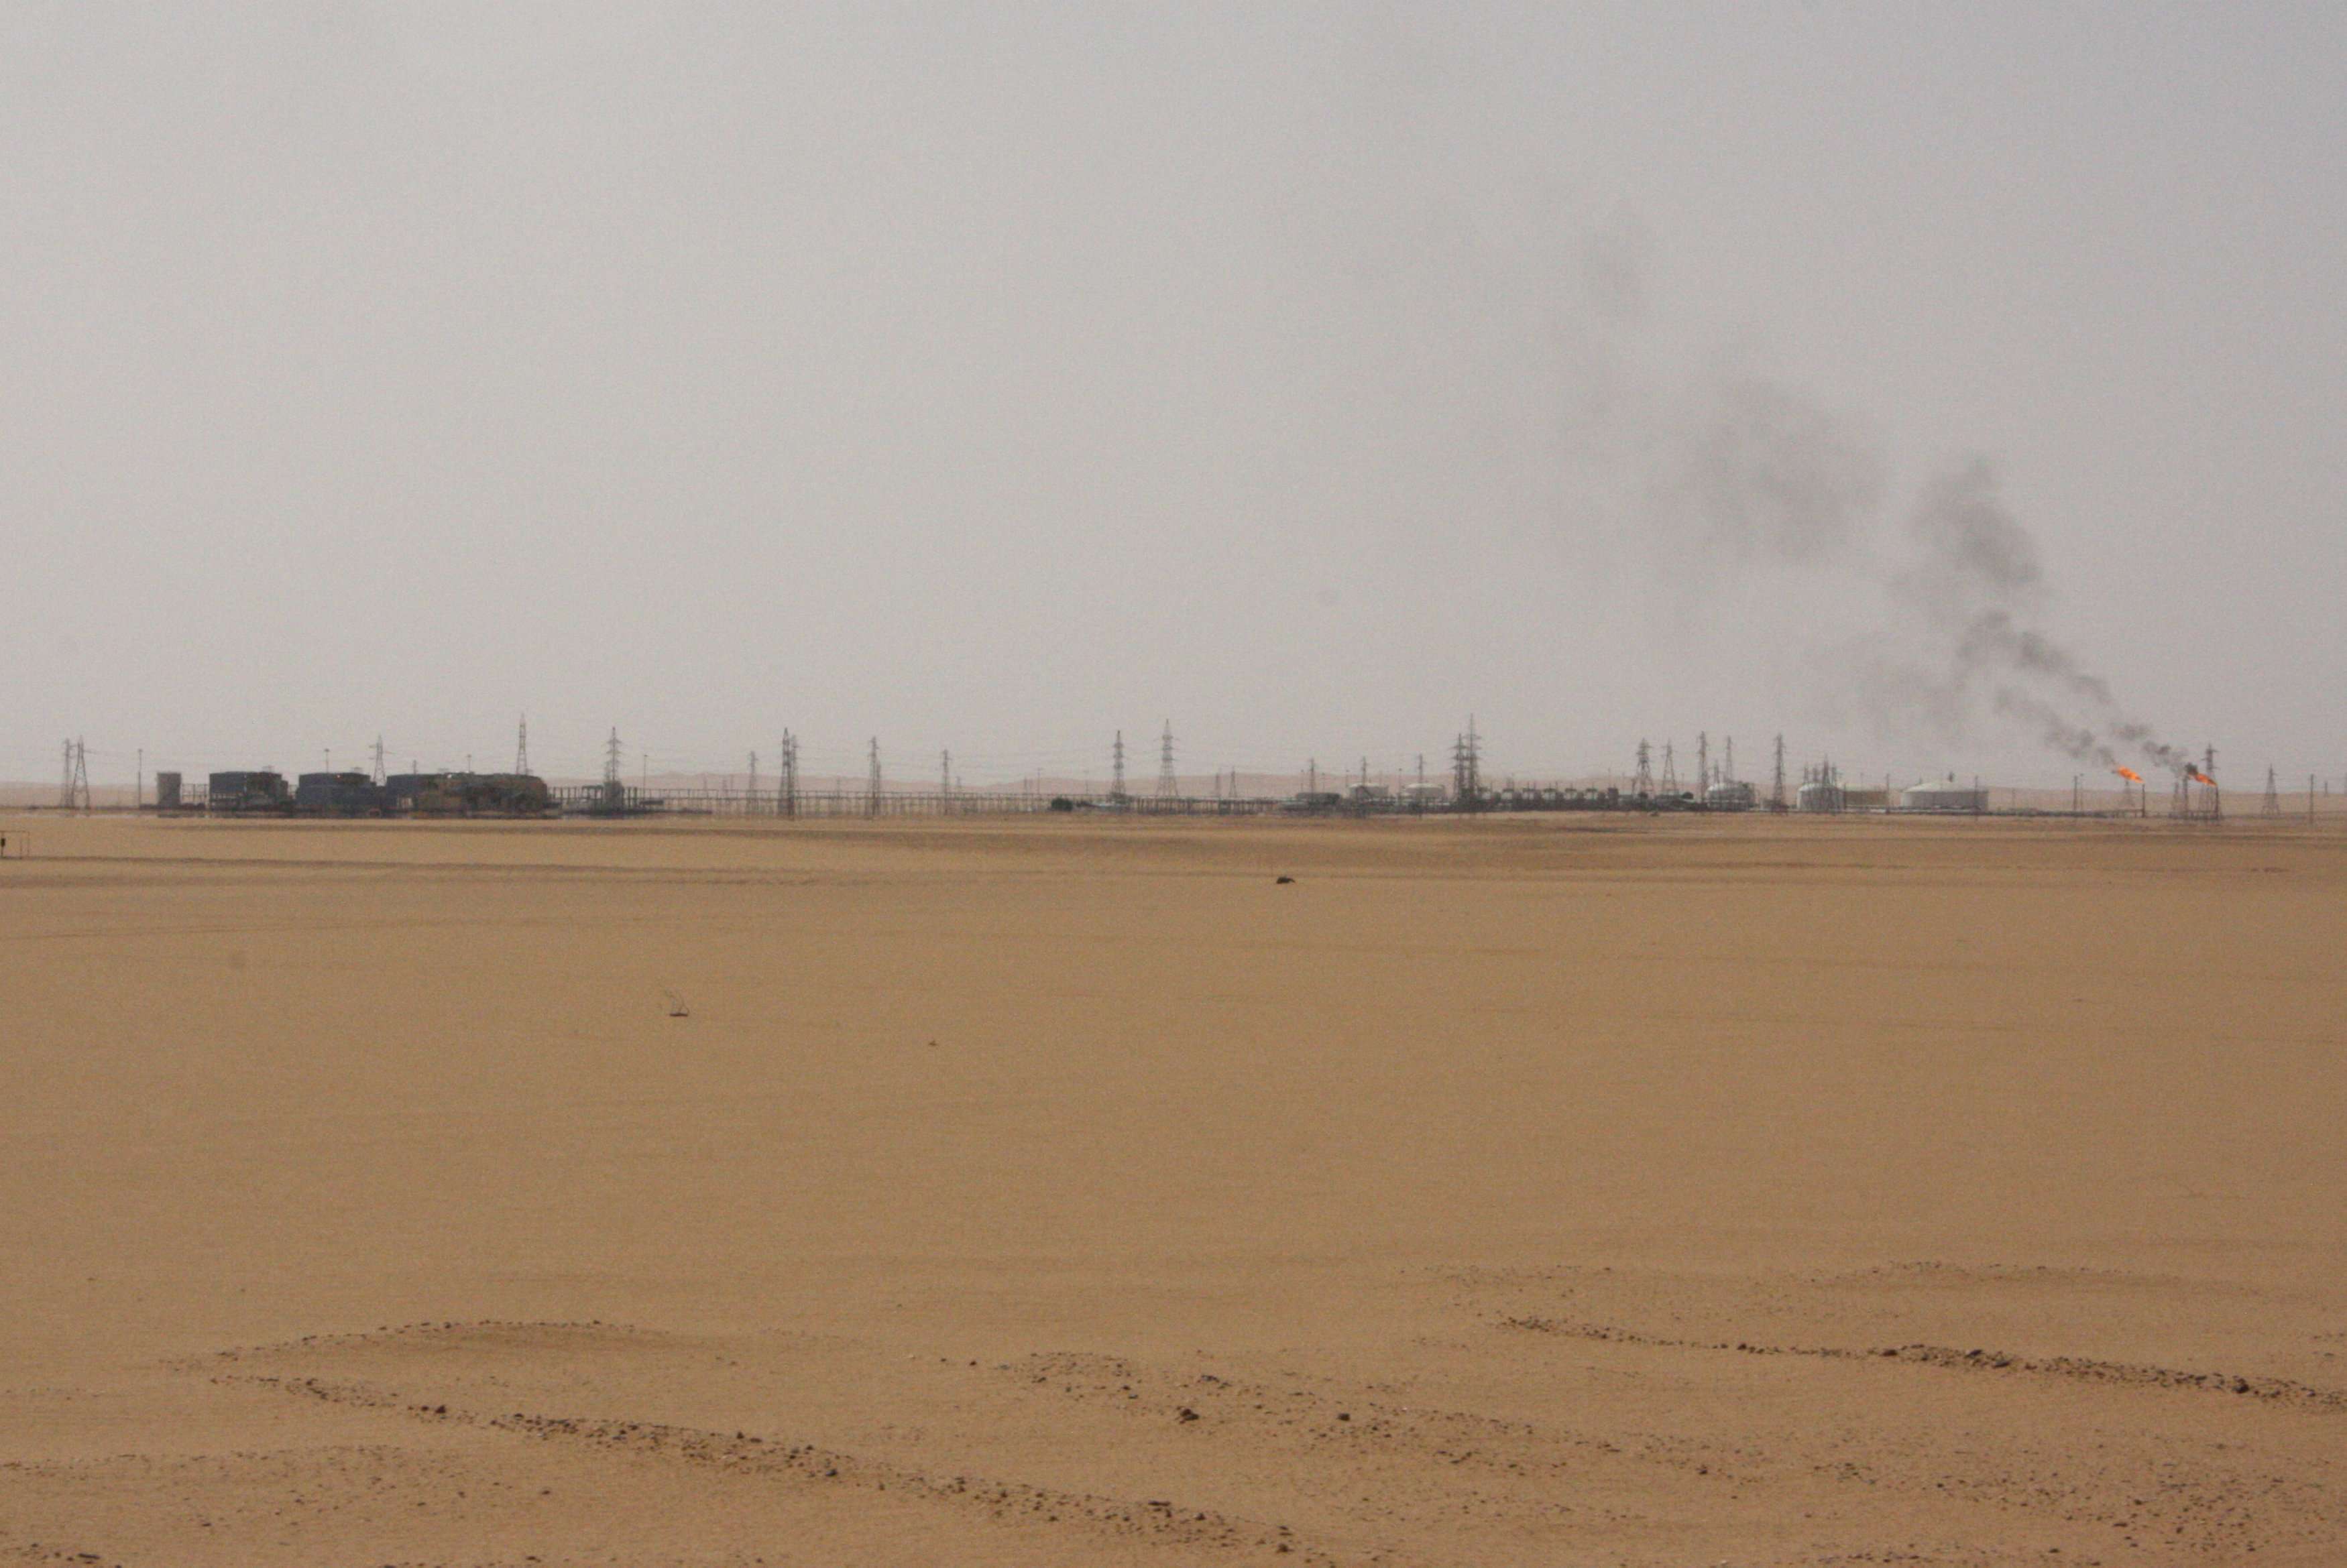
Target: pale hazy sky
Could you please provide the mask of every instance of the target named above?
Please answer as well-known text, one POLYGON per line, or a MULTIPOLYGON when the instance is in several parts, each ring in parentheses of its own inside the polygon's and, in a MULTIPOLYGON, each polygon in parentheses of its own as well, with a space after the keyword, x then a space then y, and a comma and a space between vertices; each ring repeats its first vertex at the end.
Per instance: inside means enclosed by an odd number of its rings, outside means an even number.
POLYGON ((2065 782, 2075 765, 1975 690, 1920 697, 1947 645, 1918 606, 1909 520, 1924 488, 1978 453, 2045 567, 2014 610, 2111 686, 2121 711, 2185 745, 2213 741, 2236 787, 2347 765, 2347 6, 2075 5, 0 5, 0 777, 51 778, 61 737, 85 735, 101 782, 131 769, 352 761, 380 732, 396 760, 503 759, 524 709, 541 769, 591 774, 610 725, 662 768, 726 769, 795 728, 812 772, 857 768, 868 735, 911 777, 950 746, 970 781, 1102 766, 1114 728, 1148 752, 1170 718, 1187 769, 1405 766, 1478 714, 1502 771, 1625 769, 1635 740, 1734 733, 1749 775, 1772 731, 1861 769, 2065 782))

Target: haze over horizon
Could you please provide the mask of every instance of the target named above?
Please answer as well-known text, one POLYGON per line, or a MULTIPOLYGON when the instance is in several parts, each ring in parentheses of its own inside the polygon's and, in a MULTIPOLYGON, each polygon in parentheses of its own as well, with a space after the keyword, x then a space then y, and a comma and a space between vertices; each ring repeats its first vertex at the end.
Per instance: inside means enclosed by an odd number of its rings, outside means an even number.
POLYGON ((1854 7, 861 7, 784 17, 762 7, 107 8, 0 5, 0 779, 54 778, 60 738, 86 737, 97 778, 149 769, 354 760, 380 734, 396 760, 503 759, 522 711, 542 770, 591 776, 611 726, 657 769, 731 769, 793 728, 811 773, 858 772, 867 735, 916 778, 950 747, 970 782, 1101 769, 1121 728, 1144 782, 1169 718, 1185 773, 1405 767, 1478 715, 1497 771, 1626 771, 1635 742, 1734 734, 1748 777, 1779 729, 1799 761, 2062 784, 2103 746, 2214 744, 2231 788, 2347 769, 2347 14, 2337 7, 1876 10, 1854 7))

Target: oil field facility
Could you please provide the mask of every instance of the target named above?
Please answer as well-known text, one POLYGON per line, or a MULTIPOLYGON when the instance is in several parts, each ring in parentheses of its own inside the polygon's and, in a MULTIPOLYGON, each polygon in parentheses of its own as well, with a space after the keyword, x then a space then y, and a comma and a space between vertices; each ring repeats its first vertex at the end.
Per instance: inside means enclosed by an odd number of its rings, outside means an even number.
MULTIPOLYGON (((199 784, 174 771, 156 771, 151 804, 142 785, 134 808, 170 815, 364 819, 707 817, 828 819, 1097 814, 1200 817, 1286 816, 1364 817, 1569 812, 1845 815, 2137 817, 2152 814, 2141 776, 2121 767, 2117 807, 2075 779, 2065 809, 2042 798, 2028 805, 2009 789, 2000 809, 1979 780, 1928 779, 1901 788, 1848 779, 1830 760, 1788 772, 1784 738, 1778 736, 1765 781, 1738 776, 1732 738, 1714 757, 1708 735, 1697 737, 1691 779, 1682 785, 1673 746, 1636 745, 1635 772, 1600 783, 1527 783, 1485 777, 1481 736, 1471 723, 1451 747, 1450 779, 1430 780, 1421 757, 1413 780, 1400 774, 1373 781, 1367 760, 1332 789, 1316 762, 1296 774, 1296 790, 1244 790, 1237 771, 1214 773, 1210 791, 1184 788, 1174 770, 1171 725, 1162 738, 1155 788, 1127 788, 1123 736, 1114 738, 1108 787, 1050 785, 1039 775, 1012 785, 965 787, 947 753, 933 789, 885 783, 877 740, 869 745, 867 777, 810 789, 800 779, 797 741, 788 735, 763 789, 753 754, 745 789, 736 778, 702 776, 699 786, 624 780, 618 733, 610 738, 603 778, 594 782, 552 782, 529 770, 526 725, 512 771, 383 771, 380 742, 374 769, 286 773, 269 768, 212 771, 199 784)), ((2167 816, 2201 820, 2222 820, 2213 751, 2181 773, 2167 816)), ((60 809, 92 809, 81 744, 68 741, 60 809)), ((2270 779, 2267 815, 2276 815, 2270 779)))

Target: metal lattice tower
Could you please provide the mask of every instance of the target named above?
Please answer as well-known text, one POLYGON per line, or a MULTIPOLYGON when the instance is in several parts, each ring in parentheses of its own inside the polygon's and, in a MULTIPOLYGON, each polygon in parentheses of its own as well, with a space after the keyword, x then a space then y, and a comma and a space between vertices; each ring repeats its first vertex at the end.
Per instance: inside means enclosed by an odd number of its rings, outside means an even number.
POLYGON ((615 794, 622 786, 623 747, 615 727, 610 730, 606 748, 606 764, 603 780, 606 789, 615 794))
POLYGON ((1454 795, 1460 805, 1471 808, 1481 796, 1480 741, 1474 717, 1471 715, 1469 728, 1455 741, 1453 750, 1454 795))
POLYGON ((1664 793, 1674 795, 1679 792, 1678 784, 1676 773, 1674 744, 1666 739, 1663 753, 1663 767, 1660 787, 1664 793))
POLYGON ((1111 795, 1112 799, 1122 800, 1125 796, 1125 748, 1121 729, 1116 731, 1112 747, 1112 775, 1111 795))
POLYGON ((876 816, 880 813, 884 785, 881 758, 876 736, 870 739, 868 754, 867 814, 876 816))
POLYGON ((1650 745, 1642 738, 1637 745, 1635 756, 1635 771, 1633 786, 1634 794, 1641 797, 1651 795, 1655 789, 1650 745))
POLYGON ((2175 790, 2171 801, 2170 816, 2179 818, 2204 817, 2212 822, 2221 820, 2221 793, 2215 778, 2214 749, 2212 746, 2206 749, 2203 760, 2197 768, 2188 759, 2178 764, 2175 790), (2196 808, 2193 800, 2191 785, 2199 781, 2206 789, 2205 804, 2196 808))
POLYGON ((1775 738, 1773 786, 1770 808, 1772 811, 1782 812, 1788 809, 1786 793, 1785 745, 1783 737, 1780 732, 1775 738))
POLYGON ((1160 767, 1155 791, 1160 799, 1170 799, 1176 798, 1179 791, 1175 771, 1174 735, 1168 719, 1164 724, 1161 737, 1160 767))
POLYGON ((67 812, 89 809, 89 748, 77 739, 66 741, 66 769, 56 783, 56 808, 67 812))
MULTIPOLYGON (((386 778, 385 748, 380 733, 372 749, 373 775, 374 782, 383 784, 386 778)), ((527 773, 525 740, 524 756, 524 765, 517 770, 527 773)))
POLYGON ((2282 813, 2278 791, 2276 771, 2270 764, 2260 814, 2267 817, 2279 817, 2282 813))
POLYGON ((1699 732, 1697 753, 1697 777, 1696 784, 1696 792, 1699 799, 1706 795, 1712 781, 1708 756, 1707 732, 1699 732))
POLYGON ((1724 755, 1721 766, 1721 778, 1723 781, 1732 783, 1736 781, 1733 738, 1728 736, 1724 742, 1724 755))
POLYGON ((531 771, 528 755, 527 718, 525 714, 518 719, 516 760, 514 770, 517 775, 528 776, 531 771))
POLYGON ((778 792, 778 809, 784 816, 795 816, 797 790, 797 740, 787 728, 782 738, 778 764, 780 781, 778 792))
POLYGON ((940 771, 940 796, 948 802, 953 795, 953 773, 950 749, 941 750, 940 771))
POLYGON ((760 771, 759 767, 759 755, 754 749, 748 754, 748 781, 746 801, 747 809, 755 810, 758 802, 760 771))

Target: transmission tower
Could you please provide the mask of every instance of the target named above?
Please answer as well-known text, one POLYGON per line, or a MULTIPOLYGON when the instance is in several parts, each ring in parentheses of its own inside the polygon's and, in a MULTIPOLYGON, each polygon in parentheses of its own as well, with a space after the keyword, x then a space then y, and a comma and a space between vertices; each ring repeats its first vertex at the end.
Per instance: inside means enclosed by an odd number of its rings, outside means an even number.
MULTIPOLYGON (((374 782, 379 785, 384 783, 386 776, 385 748, 380 733, 372 751, 374 782)), ((527 772, 525 742, 524 757, 525 764, 517 771, 527 772)))
POLYGON ((522 715, 518 720, 516 760, 514 771, 517 775, 527 776, 531 772, 528 745, 528 730, 526 715, 522 715))
POLYGON ((778 792, 778 809, 784 816, 794 816, 797 792, 797 763, 798 743, 790 730, 785 730, 781 742, 778 767, 780 774, 780 785, 778 792))
POLYGON ((1169 719, 1163 726, 1161 738, 1161 754, 1156 792, 1160 799, 1170 799, 1178 796, 1178 787, 1174 764, 1174 743, 1169 719))
POLYGON ((621 812, 626 805, 623 778, 624 749, 617 730, 614 727, 610 733, 605 750, 605 767, 601 789, 603 810, 614 813, 621 812))
POLYGON ((1453 748, 1454 794, 1459 805, 1471 809, 1478 802, 1481 794, 1480 766, 1480 738, 1476 729, 1474 717, 1471 715, 1469 728, 1456 739, 1453 748))
POLYGON ((1724 782, 1732 783, 1736 781, 1733 738, 1728 736, 1724 742, 1724 755, 1721 766, 1721 778, 1724 782))
POLYGON ((1632 792, 1640 798, 1654 794, 1655 783, 1649 742, 1643 738, 1637 744, 1635 758, 1635 771, 1632 792))
POLYGON ((1660 787, 1665 795, 1676 795, 1679 791, 1676 771, 1674 744, 1666 740, 1663 754, 1663 769, 1660 787))
POLYGON ((1115 732, 1112 748, 1112 776, 1111 796, 1112 800, 1122 801, 1125 797, 1125 749, 1121 729, 1115 732))
POLYGON ((869 742, 867 793, 867 814, 876 817, 880 812, 884 787, 881 759, 876 736, 869 742))
POLYGON ((748 753, 748 783, 745 808, 749 812, 756 812, 759 803, 759 781, 760 778, 759 755, 754 749, 748 753))
POLYGON ((1706 796, 1712 781, 1708 756, 1707 732, 1699 732, 1698 738, 1697 777, 1696 784, 1696 794, 1699 799, 1706 796))
POLYGON ((1773 786, 1770 810, 1783 813, 1788 808, 1786 792, 1785 746, 1783 736, 1779 733, 1775 738, 1773 786))
POLYGON ((2282 814, 2278 790, 2275 769, 2270 764, 2269 774, 2260 814, 2266 817, 2278 817, 2282 814))
POLYGON ((942 799, 949 802, 953 793, 953 775, 950 749, 941 750, 940 777, 940 794, 942 799))

